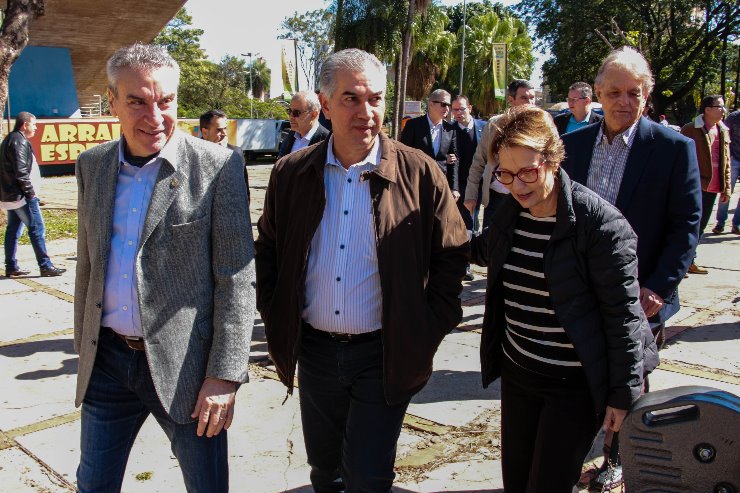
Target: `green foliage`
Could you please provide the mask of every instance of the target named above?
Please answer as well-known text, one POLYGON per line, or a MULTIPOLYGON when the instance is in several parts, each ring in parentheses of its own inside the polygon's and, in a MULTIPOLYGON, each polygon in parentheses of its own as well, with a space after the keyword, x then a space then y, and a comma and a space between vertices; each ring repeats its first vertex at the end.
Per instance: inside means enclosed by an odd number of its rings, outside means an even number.
POLYGON ((322 9, 300 14, 296 13, 291 17, 287 17, 280 26, 283 31, 279 37, 283 39, 296 39, 300 66, 312 89, 318 89, 318 78, 322 64, 331 53, 333 48, 333 37, 335 22, 335 16, 333 10, 322 9))
POLYGON ((391 64, 398 55, 401 44, 401 33, 405 25, 408 9, 408 0, 337 0, 332 10, 338 14, 335 29, 335 51, 347 48, 359 48, 374 54, 381 60, 391 64))
MULTIPOLYGON (((593 82, 599 64, 611 49, 597 34, 596 29, 615 47, 631 45, 641 49, 651 65, 656 81, 653 97, 657 113, 664 113, 669 106, 683 107, 680 101, 716 81, 719 73, 719 55, 723 38, 736 39, 740 28, 740 8, 739 3, 719 0, 616 0, 607 2, 603 0, 522 0, 516 8, 536 29, 536 34, 543 44, 551 48, 554 58, 544 64, 543 72, 554 94, 563 98, 570 83, 579 80, 593 82)), ((684 122, 687 116, 682 112, 677 119, 684 122)))
POLYGON ((450 22, 444 10, 439 7, 431 5, 425 14, 416 17, 413 27, 413 37, 414 43, 407 81, 407 99, 420 100, 427 96, 438 80, 443 80, 447 74, 452 53, 456 46, 455 35, 445 29, 450 22))

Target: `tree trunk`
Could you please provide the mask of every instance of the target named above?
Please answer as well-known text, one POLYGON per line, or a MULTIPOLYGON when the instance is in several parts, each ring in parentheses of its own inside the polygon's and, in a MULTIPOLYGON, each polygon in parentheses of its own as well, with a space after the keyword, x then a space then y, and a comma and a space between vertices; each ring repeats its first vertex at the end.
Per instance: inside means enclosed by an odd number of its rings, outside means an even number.
POLYGON ((3 113, 8 96, 8 80, 11 67, 27 44, 29 36, 29 28, 31 21, 44 14, 44 0, 8 0, 2 25, 0 29, 0 103, 1 113, 3 113))
POLYGON ((400 50, 394 65, 394 103, 392 117, 392 133, 391 138, 398 139, 400 135, 400 123, 402 118, 403 106, 400 102, 400 80, 401 78, 400 69, 402 54, 402 50, 400 50))
POLYGON ((340 37, 342 21, 343 11, 343 0, 337 0, 337 7, 335 23, 334 30, 334 53, 342 49, 342 45, 340 42, 340 37))
POLYGON ((402 49, 402 54, 400 66, 400 80, 396 83, 400 85, 399 96, 399 108, 402 113, 405 106, 406 88, 406 84, 410 62, 412 38, 413 22, 415 15, 416 0, 409 0, 409 6, 406 26, 403 38, 402 49))

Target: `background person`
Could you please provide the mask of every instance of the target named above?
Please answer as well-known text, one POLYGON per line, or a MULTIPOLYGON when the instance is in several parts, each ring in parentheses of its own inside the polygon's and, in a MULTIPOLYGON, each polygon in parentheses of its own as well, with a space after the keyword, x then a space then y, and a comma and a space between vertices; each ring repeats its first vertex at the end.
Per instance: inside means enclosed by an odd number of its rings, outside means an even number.
MULTIPOLYGON (((725 118, 725 125, 729 128, 730 138, 731 173, 730 184, 730 197, 734 191, 735 185, 740 177, 740 110, 736 109, 725 118)), ((716 217, 717 223, 712 232, 719 234, 724 232, 725 223, 728 217, 729 202, 721 202, 720 200, 716 217)), ((738 206, 736 205, 731 228, 732 233, 740 235, 740 211, 738 206)))
MULTIPOLYGON (((700 105, 699 114, 693 121, 688 123, 681 128, 681 133, 693 140, 695 145, 702 190, 702 213, 700 223, 699 236, 700 240, 707 226, 718 195, 720 203, 729 203, 731 190, 730 141, 729 129, 722 121, 724 114, 724 98, 720 95, 711 95, 703 98, 700 105)), ((708 274, 707 270, 696 265, 694 260, 687 271, 692 274, 708 274)))
POLYGON ((39 171, 30 141, 36 131, 36 117, 28 112, 20 112, 16 117, 14 129, 5 138, 0 146, 0 208, 7 210, 7 222, 4 239, 5 271, 6 277, 16 277, 28 275, 30 271, 23 270, 17 263, 17 246, 24 224, 28 230, 29 237, 42 277, 60 276, 67 270, 55 267, 48 255, 45 242, 45 227, 36 190, 33 181, 34 175, 39 171))
POLYGON ((328 138, 331 132, 319 123, 319 119, 321 107, 317 94, 312 91, 299 91, 293 95, 288 112, 291 130, 281 146, 278 156, 279 158, 296 151, 322 141, 328 138))
POLYGON ((616 209, 568 176, 560 167, 565 152, 549 114, 536 107, 514 108, 498 120, 490 151, 498 163, 494 176, 512 192, 499 207, 486 234, 472 238, 471 261, 489 269, 481 347, 482 373, 484 387, 501 376, 502 471, 505 491, 571 493, 580 476, 581 465, 600 425, 617 432, 632 404, 640 394, 643 375, 643 338, 650 340, 648 365, 657 366, 657 352, 639 302, 639 285, 637 281, 637 238, 626 221, 616 209))
POLYGON ((584 82, 576 82, 570 86, 568 94, 567 101, 570 113, 565 113, 555 116, 554 121, 559 135, 574 131, 587 125, 599 122, 604 118, 592 110, 592 102, 593 92, 591 86, 584 82))
POLYGON ((247 192, 247 199, 251 199, 249 183, 248 172, 244 158, 243 150, 236 146, 228 143, 228 133, 227 129, 228 121, 226 113, 218 109, 214 109, 206 112, 200 116, 199 122, 202 138, 207 141, 212 142, 227 148, 235 152, 241 158, 244 165, 244 176, 247 192))

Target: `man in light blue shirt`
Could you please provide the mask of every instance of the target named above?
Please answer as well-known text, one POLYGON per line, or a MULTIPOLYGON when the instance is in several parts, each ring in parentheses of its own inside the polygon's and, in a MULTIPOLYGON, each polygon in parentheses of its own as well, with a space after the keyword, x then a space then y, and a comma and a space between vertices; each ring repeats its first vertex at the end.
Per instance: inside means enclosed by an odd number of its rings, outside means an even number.
POLYGON ((291 131, 282 144, 279 151, 278 158, 299 150, 324 140, 330 135, 329 131, 319 123, 320 105, 318 97, 313 91, 300 91, 293 95, 288 112, 291 131))
POLYGON ((585 82, 576 82, 570 86, 567 100, 570 113, 565 113, 557 116, 554 119, 559 135, 562 135, 602 120, 602 116, 594 112, 592 106, 593 91, 590 85, 585 82))

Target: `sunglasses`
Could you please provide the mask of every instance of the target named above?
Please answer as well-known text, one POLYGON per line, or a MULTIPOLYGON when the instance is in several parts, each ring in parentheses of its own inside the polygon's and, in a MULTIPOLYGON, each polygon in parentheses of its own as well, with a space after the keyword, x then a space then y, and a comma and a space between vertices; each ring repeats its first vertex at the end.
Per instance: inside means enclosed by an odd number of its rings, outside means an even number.
POLYGON ((430 102, 438 104, 444 107, 448 107, 448 109, 451 105, 452 104, 442 101, 430 101, 430 102))
POLYGON ((308 110, 304 110, 290 109, 290 108, 286 110, 288 115, 297 118, 303 114, 304 113, 308 112, 308 110))
POLYGON ((539 170, 544 163, 544 161, 535 167, 523 168, 516 173, 512 173, 498 168, 493 172, 494 177, 500 182, 505 185, 511 185, 514 181, 514 177, 518 177, 520 181, 527 184, 536 182, 538 178, 539 170))

